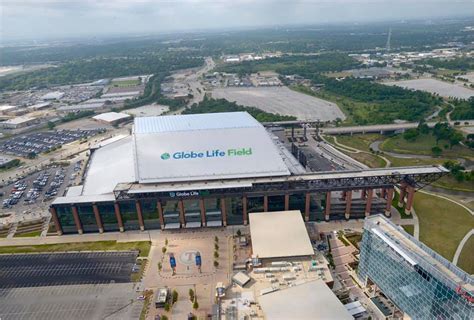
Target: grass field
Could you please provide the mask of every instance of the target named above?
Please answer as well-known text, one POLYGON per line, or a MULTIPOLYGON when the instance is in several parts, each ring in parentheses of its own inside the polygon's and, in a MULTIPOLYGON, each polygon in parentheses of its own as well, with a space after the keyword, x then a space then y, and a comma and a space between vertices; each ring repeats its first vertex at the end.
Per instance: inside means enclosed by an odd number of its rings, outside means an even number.
POLYGON ((391 167, 417 166, 426 165, 440 165, 444 163, 444 162, 448 160, 444 158, 433 158, 429 159, 415 158, 398 158, 394 157, 384 154, 383 156, 389 160, 391 161, 391 167))
POLYGON ((435 186, 447 189, 463 191, 470 192, 474 192, 474 185, 473 181, 464 181, 460 182, 450 175, 447 175, 436 181, 432 184, 435 186))
POLYGON ((471 236, 464 246, 459 257, 458 263, 457 265, 464 270, 470 274, 474 274, 474 238, 473 236, 471 236))
POLYGON ((40 230, 36 230, 38 231, 33 231, 25 233, 15 233, 14 237, 36 237, 40 236, 42 231, 40 230))
POLYGON ((127 87, 140 85, 140 80, 136 79, 131 79, 129 80, 122 80, 112 81, 111 85, 115 87, 127 87))
POLYGON ((413 236, 414 234, 414 225, 402 225, 402 228, 408 233, 413 236))
MULTIPOLYGON (((419 192, 415 194, 414 207, 419 220, 420 230, 420 240, 424 243, 447 259, 451 261, 458 245, 466 233, 474 227, 474 217, 466 210, 460 206, 447 200, 419 192)), ((468 260, 473 261, 474 255, 471 254, 468 260)))
MULTIPOLYGON (((380 149, 384 151, 406 154, 429 155, 433 155, 431 149, 432 147, 436 145, 436 138, 430 134, 428 135, 421 135, 413 141, 408 141, 403 138, 401 134, 387 139, 380 144, 380 149)), ((455 158, 461 157, 474 159, 474 151, 462 146, 454 146, 451 150, 448 146, 447 150, 443 147, 448 143, 445 141, 439 141, 438 146, 443 150, 441 156, 455 158)))
POLYGON ((337 137, 337 141, 342 144, 354 148, 365 151, 370 152, 370 144, 378 140, 382 140, 386 138, 382 135, 378 134, 363 134, 359 135, 355 135, 351 136, 341 135, 337 137))
POLYGON ((127 250, 139 250, 139 257, 147 257, 151 246, 151 243, 147 241, 133 242, 121 242, 119 243, 115 241, 99 241, 97 242, 80 242, 74 243, 52 244, 21 246, 6 246, 0 247, 0 254, 19 253, 57 252, 74 251, 84 251, 127 250))

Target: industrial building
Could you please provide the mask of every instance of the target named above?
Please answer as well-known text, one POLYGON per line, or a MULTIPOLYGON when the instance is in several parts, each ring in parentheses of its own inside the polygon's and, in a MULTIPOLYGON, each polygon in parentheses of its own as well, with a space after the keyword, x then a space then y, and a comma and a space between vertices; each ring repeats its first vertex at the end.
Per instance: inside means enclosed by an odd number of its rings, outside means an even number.
POLYGON ((108 113, 104 113, 94 116, 93 119, 99 122, 108 124, 113 125, 128 121, 132 118, 131 115, 123 113, 111 112, 106 112, 108 113))
POLYGON ((424 319, 473 319, 474 315, 473 303, 474 299, 474 278, 420 242, 387 219, 382 216, 371 216, 365 220, 363 236, 360 248, 360 260, 358 268, 358 275, 360 279, 368 288, 372 300, 387 317, 394 315, 395 318, 424 319))
POLYGON ((32 117, 25 116, 21 116, 19 117, 18 117, 6 120, 7 121, 0 122, 0 128, 2 129, 9 130, 13 130, 22 128, 27 127, 40 122, 39 119, 32 117))
POLYGON ((132 134, 92 149, 80 192, 56 198, 51 205, 51 212, 59 234, 65 233, 206 227, 247 224, 249 212, 300 210, 305 221, 318 221, 344 219, 358 219, 376 213, 390 213, 394 185, 399 185, 402 191, 401 200, 407 199, 407 211, 411 210, 415 188, 435 180, 448 172, 445 168, 434 166, 306 173, 287 149, 279 148, 264 127, 246 112, 226 113, 135 118, 132 134))

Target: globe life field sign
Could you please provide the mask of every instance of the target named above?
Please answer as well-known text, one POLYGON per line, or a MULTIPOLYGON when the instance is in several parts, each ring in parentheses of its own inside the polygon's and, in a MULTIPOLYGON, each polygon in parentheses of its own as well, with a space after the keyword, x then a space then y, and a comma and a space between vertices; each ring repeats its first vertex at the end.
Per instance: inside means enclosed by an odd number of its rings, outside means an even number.
POLYGON ((162 160, 174 159, 179 160, 191 159, 210 158, 237 157, 252 156, 252 148, 248 148, 241 148, 229 149, 226 151, 224 151, 217 149, 202 151, 181 151, 172 153, 172 157, 168 152, 162 154, 161 157, 162 160))

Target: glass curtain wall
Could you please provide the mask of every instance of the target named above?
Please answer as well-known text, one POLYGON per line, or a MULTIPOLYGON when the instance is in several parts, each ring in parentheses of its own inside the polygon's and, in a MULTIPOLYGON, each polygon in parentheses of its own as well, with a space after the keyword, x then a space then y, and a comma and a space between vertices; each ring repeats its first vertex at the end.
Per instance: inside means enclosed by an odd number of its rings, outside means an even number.
POLYGON ((136 210, 136 205, 134 201, 125 201, 118 204, 120 204, 120 208, 122 219, 124 225, 124 229, 127 230, 139 230, 139 225, 138 218, 136 210))
POLYGON ((142 214, 144 222, 145 229, 160 229, 160 223, 158 215, 157 206, 157 200, 153 199, 145 199, 140 201, 142 210, 142 214))
POLYGON ((239 225, 243 224, 243 213, 242 198, 238 197, 229 197, 225 199, 226 203, 227 223, 229 225, 239 225))
POLYGON ((84 233, 89 232, 98 232, 98 228, 97 224, 93 210, 92 205, 77 205, 78 212, 79 218, 81 222, 84 233))
POLYGON ((115 212, 114 204, 112 203, 104 203, 102 204, 98 204, 98 207, 102 221, 104 231, 119 231, 119 228, 116 215, 115 212))
POLYGON ((73 233, 77 233, 77 229, 73 218, 72 210, 71 206, 55 206, 59 222, 60 222, 62 229, 62 230, 64 234, 73 233))

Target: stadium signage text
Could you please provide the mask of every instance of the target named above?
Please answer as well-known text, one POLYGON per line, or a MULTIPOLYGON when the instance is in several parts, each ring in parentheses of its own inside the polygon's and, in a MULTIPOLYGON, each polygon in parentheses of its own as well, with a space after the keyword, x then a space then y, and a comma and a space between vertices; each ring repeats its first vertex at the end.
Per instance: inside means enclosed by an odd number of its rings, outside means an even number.
POLYGON ((252 155, 252 148, 237 148, 233 149, 228 149, 227 151, 223 151, 218 149, 202 151, 184 151, 176 152, 172 154, 168 153, 164 153, 160 156, 162 160, 167 160, 172 158, 176 160, 191 159, 208 158, 231 157, 248 156, 252 155))

